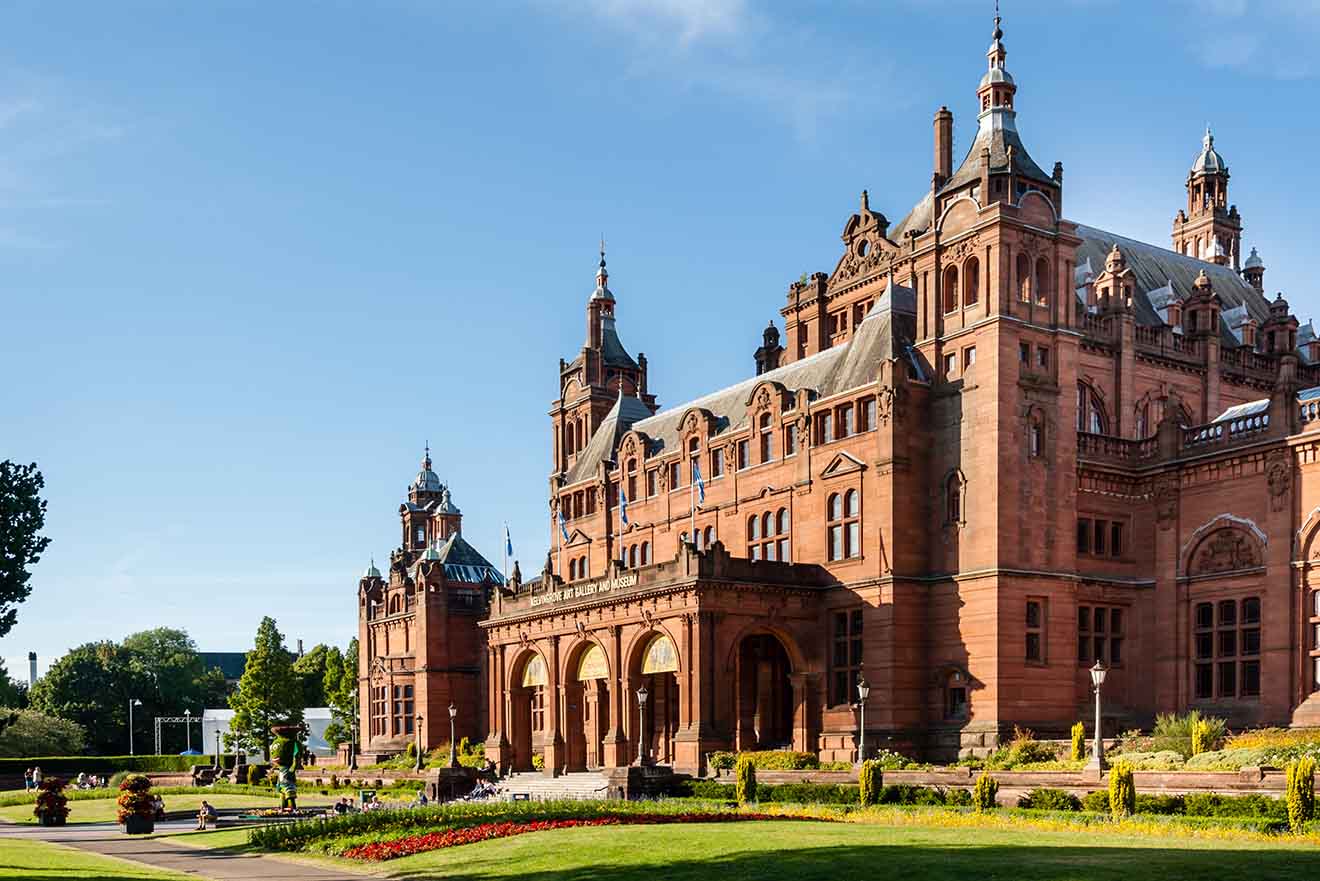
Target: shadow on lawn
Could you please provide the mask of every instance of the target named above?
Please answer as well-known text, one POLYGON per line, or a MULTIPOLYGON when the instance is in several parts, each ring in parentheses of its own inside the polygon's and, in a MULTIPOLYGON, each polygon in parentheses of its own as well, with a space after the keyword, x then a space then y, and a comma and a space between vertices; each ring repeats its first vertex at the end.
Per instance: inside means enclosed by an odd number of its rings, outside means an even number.
POLYGON ((590 878, 594 881, 743 881, 846 881, 877 878, 962 881, 994 879, 1040 881, 1091 879, 1180 881, 1189 878, 1213 878, 1217 881, 1295 881, 1320 873, 1320 850, 1259 849, 1255 850, 1219 850, 1213 841, 1203 847, 1176 849, 1136 847, 933 846, 924 844, 900 845, 842 845, 760 853, 739 852, 706 860, 685 860, 676 852, 673 860, 625 865, 579 865, 559 871, 518 870, 505 860, 476 860, 448 870, 390 873, 388 877, 402 881, 487 881, 512 877, 522 881, 565 881, 590 878))

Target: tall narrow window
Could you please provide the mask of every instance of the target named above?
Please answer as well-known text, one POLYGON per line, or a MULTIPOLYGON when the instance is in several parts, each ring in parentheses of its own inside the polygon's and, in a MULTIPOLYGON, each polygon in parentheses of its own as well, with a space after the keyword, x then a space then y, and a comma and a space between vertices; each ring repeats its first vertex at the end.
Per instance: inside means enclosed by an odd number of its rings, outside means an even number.
POLYGON ((979 300, 979 284, 980 280, 979 261, 973 256, 964 265, 963 305, 968 306, 976 304, 979 300))
POLYGON ((1079 431, 1095 434, 1107 434, 1107 420, 1102 403, 1092 387, 1080 381, 1077 386, 1077 427, 1079 431))
POLYGON ((843 530, 842 499, 839 493, 830 494, 827 503, 827 559, 831 561, 841 559, 843 554, 843 530))
POLYGON ((1031 266, 1029 258, 1024 254, 1018 254, 1015 263, 1015 278, 1020 301, 1026 303, 1031 302, 1031 266))
POLYGON ((760 519, 758 515, 753 514, 748 518, 747 523, 748 558, 752 560, 761 560, 760 530, 760 519))
POLYGON ((711 480, 723 476, 725 469, 725 453, 723 447, 718 447, 711 451, 711 480))
POLYGON ((689 463, 688 476, 690 481, 695 482, 696 476, 699 470, 699 441, 697 437, 691 437, 688 443, 688 451, 689 463))
POLYGON ((832 415, 829 411, 816 415, 817 437, 818 444, 827 444, 833 442, 834 438, 834 425, 832 415))
POLYGON ((946 514, 946 524, 951 525, 962 524, 964 515, 963 484, 960 473, 954 472, 946 480, 945 492, 946 514))
POLYGON ((854 413, 851 405, 844 405, 837 409, 838 423, 838 437, 841 438, 849 437, 855 433, 854 420, 854 413))
POLYGON ((640 561, 641 565, 647 565, 651 562, 650 557, 650 549, 649 542, 644 541, 641 545, 640 552, 640 561))
POLYGON ((772 460, 772 434, 771 415, 768 413, 762 413, 759 420, 759 446, 760 460, 763 464, 772 460))
POLYGON ((658 470, 652 469, 646 472, 647 497, 651 497, 656 495, 658 490, 658 470))
POLYGON ((958 275, 956 267, 950 266, 943 271, 943 308, 946 313, 955 311, 958 307, 958 275))
POLYGON ((679 462, 671 462, 669 468, 669 488, 671 492, 679 488, 681 481, 681 466, 679 462))
POLYGON ((861 609, 833 613, 833 634, 830 662, 830 704, 834 706, 850 704, 857 699, 856 685, 861 672, 863 657, 863 613, 861 609))
POLYGON ((866 432, 876 428, 876 399, 873 397, 868 397, 859 403, 858 432, 866 432))
POLYGON ((745 439, 737 442, 737 456, 738 460, 737 464, 739 471, 750 466, 749 449, 749 441, 745 439))
POLYGON ((1036 261, 1035 296, 1036 304, 1040 306, 1048 306, 1050 302, 1050 297, 1053 287, 1051 280, 1051 272, 1049 262, 1043 257, 1036 261))
POLYGON ((715 537, 713 526, 706 526, 704 532, 704 541, 703 546, 708 548, 713 544, 715 537))
POLYGON ((784 439, 784 456, 790 456, 795 455, 797 450, 797 437, 798 429, 795 422, 790 424, 785 428, 784 439))
POLYGON ((637 465, 635 459, 629 459, 627 467, 627 496, 630 503, 637 499, 637 481, 636 477, 637 465))
POLYGON ((1026 630, 1025 643, 1025 657, 1028 662, 1045 663, 1044 639, 1045 635, 1044 618, 1044 608, 1045 602, 1044 598, 1027 599, 1026 605, 1025 626, 1026 630))
POLYGON ((859 497, 856 489, 850 489, 841 494, 833 494, 829 497, 827 505, 827 556, 829 560, 840 560, 860 557, 860 518, 859 497))

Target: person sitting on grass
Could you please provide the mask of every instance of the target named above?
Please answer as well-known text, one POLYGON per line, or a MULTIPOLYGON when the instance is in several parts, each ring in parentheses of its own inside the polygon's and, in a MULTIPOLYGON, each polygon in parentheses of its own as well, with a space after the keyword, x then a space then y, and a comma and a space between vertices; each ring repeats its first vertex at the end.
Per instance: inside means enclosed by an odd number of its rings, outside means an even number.
POLYGON ((424 789, 418 791, 414 804, 415 807, 425 807, 428 803, 428 798, 424 789))
POLYGON ((212 823, 218 821, 218 815, 215 808, 209 804, 206 800, 202 800, 200 808, 197 816, 198 822, 197 829, 205 831, 208 827, 208 823, 212 823))

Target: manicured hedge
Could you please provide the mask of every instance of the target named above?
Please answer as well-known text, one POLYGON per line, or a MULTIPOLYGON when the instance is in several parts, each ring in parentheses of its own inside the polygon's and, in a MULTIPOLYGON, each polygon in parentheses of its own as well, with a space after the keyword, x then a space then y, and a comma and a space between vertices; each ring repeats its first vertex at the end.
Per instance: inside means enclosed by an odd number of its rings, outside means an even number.
MULTIPOLYGON (((757 788, 757 800, 761 803, 773 802, 780 803, 857 805, 860 801, 858 784, 830 784, 796 783, 774 785, 760 784, 757 788)), ((898 784, 881 787, 878 803, 892 805, 970 805, 970 794, 960 789, 943 790, 935 788, 898 784)), ((707 780, 686 780, 677 785, 675 795, 721 801, 733 801, 736 797, 734 785, 707 780)))
POLYGON ((41 767, 43 774, 75 777, 79 772, 108 775, 121 771, 133 771, 146 773, 187 772, 195 764, 204 764, 210 760, 205 756, 134 755, 130 756, 48 756, 28 758, 0 758, 0 775, 21 777, 27 768, 41 767))
MULTIPOLYGON (((1169 795, 1137 794, 1135 813, 1139 815, 1180 815, 1202 817, 1257 819, 1278 823, 1287 821, 1287 806, 1283 800, 1261 795, 1228 796, 1210 793, 1190 793, 1185 795, 1169 795)), ((1108 792, 1103 791, 1091 792, 1081 800, 1083 809, 1088 811, 1109 812, 1108 792)))

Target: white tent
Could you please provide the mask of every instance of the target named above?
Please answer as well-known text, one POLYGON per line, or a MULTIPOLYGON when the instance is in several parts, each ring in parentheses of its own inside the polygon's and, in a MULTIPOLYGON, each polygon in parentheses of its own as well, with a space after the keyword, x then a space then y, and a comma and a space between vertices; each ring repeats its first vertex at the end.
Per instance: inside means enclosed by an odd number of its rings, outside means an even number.
MULTIPOLYGON (((332 719, 331 710, 327 708, 304 708, 304 719, 309 731, 307 744, 310 751, 319 757, 334 756, 335 750, 324 740, 324 733, 332 719)), ((203 740, 200 748, 203 753, 214 753, 217 734, 227 734, 230 730, 230 724, 236 712, 231 709, 204 709, 201 723, 203 740)))

